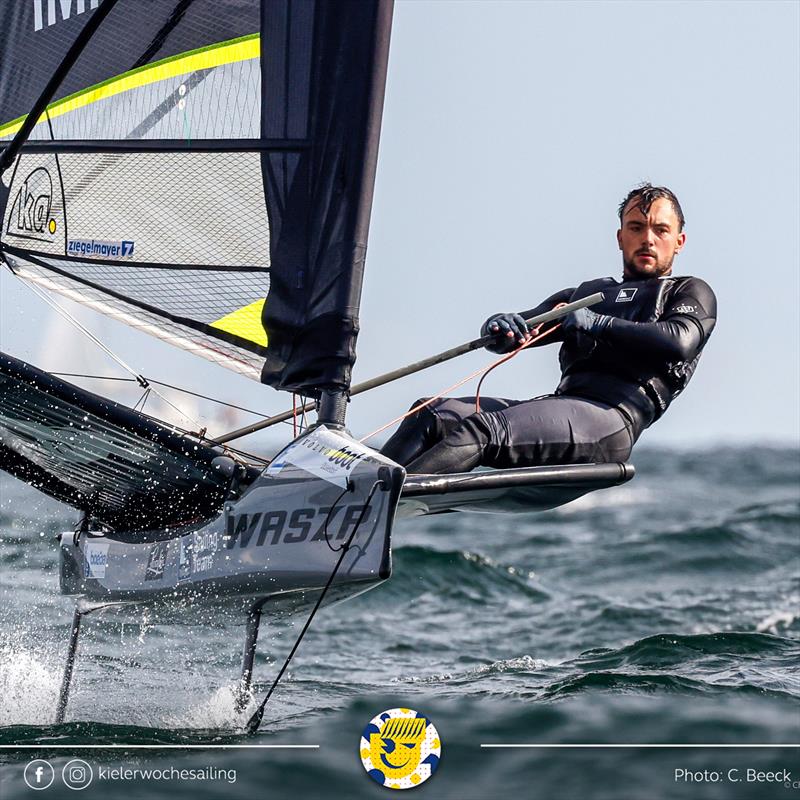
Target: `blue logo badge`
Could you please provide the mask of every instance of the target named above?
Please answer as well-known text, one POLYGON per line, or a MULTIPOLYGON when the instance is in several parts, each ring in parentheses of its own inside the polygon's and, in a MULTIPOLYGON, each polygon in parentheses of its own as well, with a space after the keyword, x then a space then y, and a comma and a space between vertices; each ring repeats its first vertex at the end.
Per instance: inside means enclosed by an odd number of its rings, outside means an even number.
POLYGON ((360 741, 360 753, 362 764, 371 778, 386 788, 397 789, 408 789, 419 785, 431 777, 439 765, 441 754, 441 743, 438 732, 430 720, 413 709, 393 708, 385 711, 374 717, 363 731, 360 741))

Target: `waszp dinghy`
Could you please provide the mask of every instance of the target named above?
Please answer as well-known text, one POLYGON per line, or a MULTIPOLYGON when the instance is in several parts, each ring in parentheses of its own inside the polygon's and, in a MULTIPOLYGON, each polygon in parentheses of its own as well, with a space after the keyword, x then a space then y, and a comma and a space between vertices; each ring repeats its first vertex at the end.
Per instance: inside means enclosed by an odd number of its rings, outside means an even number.
POLYGON ((318 418, 269 463, 249 458, 227 444, 244 431, 210 439, 204 431, 182 431, 9 356, 0 357, 0 468, 80 511, 80 523, 60 540, 62 592, 77 601, 57 719, 64 718, 81 619, 93 610, 150 607, 163 616, 189 616, 202 608, 248 615, 241 696, 248 692, 260 616, 272 604, 310 605, 354 595, 390 577, 392 525, 397 517, 457 510, 534 510, 550 508, 632 477, 632 467, 618 464, 548 467, 448 476, 407 476, 401 467, 352 438, 344 426, 347 396, 375 384, 350 387, 380 126, 392 12, 391 0, 108 0, 83 3, 9 3, 0 32, 0 257, 10 272, 45 295, 60 294, 271 387, 313 399, 318 418))

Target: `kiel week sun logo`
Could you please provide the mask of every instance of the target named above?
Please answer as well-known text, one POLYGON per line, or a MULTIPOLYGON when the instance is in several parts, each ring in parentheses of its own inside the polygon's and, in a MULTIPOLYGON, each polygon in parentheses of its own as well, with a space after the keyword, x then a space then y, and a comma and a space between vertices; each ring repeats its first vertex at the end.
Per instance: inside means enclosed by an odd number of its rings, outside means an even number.
POLYGON ((363 766, 372 779, 387 788, 396 789, 410 789, 426 781, 437 769, 441 755, 441 743, 435 726, 426 718, 412 709, 394 708, 383 712, 372 719, 363 731, 360 743, 360 755, 363 766))
POLYGON ((47 169, 40 167, 33 170, 24 180, 14 199, 8 220, 7 231, 9 235, 49 242, 52 242, 58 226, 53 213, 53 182, 47 169))

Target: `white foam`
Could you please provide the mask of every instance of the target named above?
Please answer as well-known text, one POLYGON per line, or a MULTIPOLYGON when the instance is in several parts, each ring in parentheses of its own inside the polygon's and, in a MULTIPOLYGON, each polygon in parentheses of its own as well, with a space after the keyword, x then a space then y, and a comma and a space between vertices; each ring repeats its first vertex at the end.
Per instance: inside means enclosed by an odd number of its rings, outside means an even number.
POLYGON ((518 657, 500 660, 458 673, 447 673, 422 676, 399 677, 392 679, 392 682, 405 683, 430 683, 479 678, 485 675, 498 674, 506 672, 529 671, 539 671, 555 665, 554 663, 539 659, 535 659, 528 654, 518 657))
POLYGON ((769 615, 756 625, 757 632, 766 633, 779 634, 779 628, 787 629, 800 615, 796 610, 789 610, 777 611, 769 615))
POLYGON ((41 654, 5 642, 0 645, 0 725, 52 725, 61 682, 61 670, 52 670, 47 664, 41 654))
POLYGON ((217 729, 224 730, 242 728, 256 709, 255 701, 251 693, 248 698, 247 706, 241 712, 237 710, 236 703, 238 686, 238 682, 216 689, 211 696, 186 711, 182 711, 179 716, 169 716, 162 721, 167 728, 217 729))
POLYGON ((618 487, 600 491, 589 493, 553 510, 559 515, 568 515, 589 510, 609 508, 631 507, 644 505, 652 499, 652 492, 641 487, 632 488, 622 487, 618 487))

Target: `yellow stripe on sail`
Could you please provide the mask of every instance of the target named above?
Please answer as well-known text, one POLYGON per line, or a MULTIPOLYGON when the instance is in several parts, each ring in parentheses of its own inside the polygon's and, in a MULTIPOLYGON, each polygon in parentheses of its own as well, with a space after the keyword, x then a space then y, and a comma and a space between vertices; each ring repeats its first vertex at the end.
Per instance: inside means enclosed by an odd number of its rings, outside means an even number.
MULTIPOLYGON (((122 74, 68 96, 48 106, 46 112, 51 118, 60 116, 118 94, 187 73, 260 57, 260 34, 251 35, 216 44, 165 59, 122 74)), ((17 132, 25 120, 24 116, 0 126, 0 137, 8 136, 17 132)), ((38 122, 43 122, 47 118, 43 113, 38 122)))
POLYGON ((211 323, 211 327, 217 328, 252 342, 267 347, 268 339, 261 321, 262 311, 266 299, 260 299, 249 305, 236 310, 216 321, 211 323))

